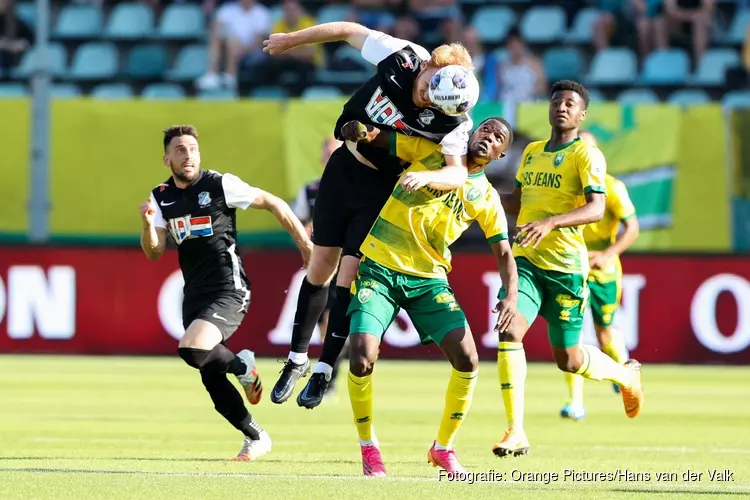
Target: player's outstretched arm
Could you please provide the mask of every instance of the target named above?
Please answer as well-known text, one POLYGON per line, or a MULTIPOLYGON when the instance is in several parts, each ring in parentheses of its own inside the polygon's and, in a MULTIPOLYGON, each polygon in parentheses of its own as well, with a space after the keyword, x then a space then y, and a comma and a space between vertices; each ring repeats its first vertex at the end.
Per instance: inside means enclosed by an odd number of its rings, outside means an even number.
POLYGON ((166 229, 163 227, 158 227, 163 224, 163 220, 157 214, 158 208, 153 199, 149 198, 146 202, 142 203, 140 208, 140 212, 142 220, 142 231, 140 240, 142 249, 149 260, 155 261, 163 255, 166 247, 166 229))
POLYGON ((518 277, 516 263, 508 240, 505 239, 491 244, 491 248, 496 260, 498 270, 502 280, 503 285, 506 290, 506 294, 505 298, 499 301, 493 310, 498 316, 495 331, 502 333, 507 331, 511 326, 517 313, 518 291, 518 277))
POLYGON ((282 226, 293 238, 302 255, 306 267, 308 263, 311 255, 313 245, 309 238, 304 226, 296 216, 289 205, 283 200, 276 196, 262 190, 258 190, 251 205, 252 208, 267 210, 273 214, 282 226))
POLYGON ((341 41, 345 41, 354 47, 361 50, 367 38, 371 33, 370 29, 360 24, 349 22, 332 22, 321 24, 304 29, 288 33, 279 33, 271 34, 268 39, 263 42, 263 51, 272 55, 278 55, 296 47, 308 44, 312 44, 341 41))
POLYGON ((367 143, 383 149, 390 149, 394 139, 391 138, 391 134, 382 132, 379 128, 369 125, 364 124, 356 120, 352 120, 344 124, 341 129, 341 138, 347 141, 367 143))

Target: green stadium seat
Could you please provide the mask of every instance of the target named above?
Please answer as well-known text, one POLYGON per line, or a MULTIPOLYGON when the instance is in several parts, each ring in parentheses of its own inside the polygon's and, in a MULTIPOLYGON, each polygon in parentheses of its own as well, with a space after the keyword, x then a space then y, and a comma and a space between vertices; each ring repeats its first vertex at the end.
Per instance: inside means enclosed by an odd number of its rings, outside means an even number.
POLYGON ((648 89, 633 88, 622 91, 617 97, 617 102, 621 104, 633 105, 642 104, 653 104, 659 102, 659 98, 652 90, 648 89))
POLYGON ((114 8, 109 18, 104 31, 104 36, 109 39, 117 40, 134 39, 138 39, 148 37, 152 32, 154 28, 154 14, 151 8, 145 4, 127 3, 121 3, 114 8))
POLYGON ((185 82, 194 80, 207 72, 208 52, 207 47, 203 45, 188 45, 180 50, 176 57, 172 68, 166 73, 166 80, 185 82))
POLYGON ((129 84, 122 83, 110 83, 106 84, 100 84, 93 89, 90 95, 94 98, 102 100, 112 100, 129 99, 133 97, 133 91, 129 84))
POLYGON ((619 85, 632 84, 637 74, 637 57, 629 48, 609 48, 598 51, 594 56, 590 64, 589 73, 587 79, 588 84, 596 86, 607 85, 619 85))
POLYGON ((534 6, 527 10, 522 18, 519 26, 522 37, 529 43, 551 43, 562 39, 565 34, 567 23, 565 11, 559 6, 549 5, 551 6, 534 6))
MULTIPOLYGON (((47 59, 48 65, 53 77, 59 77, 64 75, 66 71, 67 52, 64 46, 59 43, 53 42, 48 46, 47 59)), ((37 48, 33 47, 24 53, 21 61, 18 67, 11 72, 13 78, 20 78, 25 79, 30 78, 35 70, 37 48)))
POLYGON ((578 49, 567 47, 555 47, 546 51, 543 56, 543 63, 547 76, 550 81, 556 81, 566 79, 578 79, 583 71, 583 57, 578 49))
POLYGON ((185 98, 185 94, 183 89, 180 85, 171 83, 154 83, 146 86, 141 93, 141 97, 144 99, 153 100, 177 100, 185 98))
POLYGON ((172 4, 167 7, 162 16, 158 29, 158 33, 159 37, 166 39, 186 40, 195 39, 202 39, 206 37, 205 17, 199 6, 194 4, 172 4))
POLYGON ((648 85, 676 85, 683 84, 687 79, 689 75, 690 62, 689 57, 685 51, 681 49, 669 49, 651 52, 644 61, 642 74, 639 79, 641 83, 648 85))
POLYGON ((516 14, 509 7, 503 6, 483 6, 478 9, 472 18, 471 24, 476 29, 480 39, 482 42, 497 43, 503 41, 506 37, 509 30, 516 23, 516 14))
POLYGON ((168 59, 166 50, 162 45, 152 44, 147 44, 134 47, 131 51, 128 56, 126 67, 126 73, 132 78, 145 80, 152 79, 161 79, 167 69, 168 59))
POLYGON ((104 80, 112 78, 117 74, 118 66, 118 52, 116 47, 112 43, 106 42, 89 42, 80 46, 74 54, 68 75, 72 80, 104 80))
POLYGON ((103 18, 101 9, 97 7, 88 5, 67 5, 62 10, 58 16, 56 24, 52 34, 54 38, 70 40, 75 39, 81 40, 98 38, 102 30, 103 18))

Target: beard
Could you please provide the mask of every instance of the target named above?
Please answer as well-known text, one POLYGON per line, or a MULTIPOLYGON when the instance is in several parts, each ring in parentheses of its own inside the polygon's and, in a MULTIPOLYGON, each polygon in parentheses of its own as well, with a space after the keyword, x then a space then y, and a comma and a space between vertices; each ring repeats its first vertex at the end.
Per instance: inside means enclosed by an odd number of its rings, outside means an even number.
POLYGON ((172 173, 174 177, 180 181, 189 183, 195 180, 200 172, 200 168, 193 164, 193 171, 190 173, 181 170, 179 166, 175 166, 175 164, 170 161, 170 168, 172 173))

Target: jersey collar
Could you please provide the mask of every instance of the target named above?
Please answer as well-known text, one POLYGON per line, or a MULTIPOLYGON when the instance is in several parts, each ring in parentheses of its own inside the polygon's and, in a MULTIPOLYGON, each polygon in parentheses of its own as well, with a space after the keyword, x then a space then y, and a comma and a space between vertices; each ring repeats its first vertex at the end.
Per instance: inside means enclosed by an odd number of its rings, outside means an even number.
POLYGON ((544 148, 544 152, 554 152, 562 150, 566 148, 580 140, 580 137, 576 137, 576 138, 553 149, 552 150, 549 146, 550 141, 549 140, 545 143, 544 148))

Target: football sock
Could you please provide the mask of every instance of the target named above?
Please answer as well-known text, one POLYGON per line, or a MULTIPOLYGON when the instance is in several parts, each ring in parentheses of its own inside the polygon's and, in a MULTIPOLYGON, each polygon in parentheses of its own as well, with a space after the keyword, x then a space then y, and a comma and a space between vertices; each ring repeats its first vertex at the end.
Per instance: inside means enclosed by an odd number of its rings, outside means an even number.
POLYGON ((508 429, 514 429, 523 430, 525 381, 527 372, 527 366, 523 344, 518 342, 498 342, 498 373, 501 385, 501 391, 508 421, 508 429))
POLYGON ((351 294, 349 289, 345 287, 337 287, 335 302, 330 312, 327 330, 323 345, 320 361, 330 366, 334 366, 342 351, 347 337, 349 333, 350 321, 350 316, 347 314, 351 299, 351 294))
POLYGON ((372 441, 373 436, 372 431, 373 395, 371 378, 372 374, 362 377, 358 377, 349 372, 348 375, 348 387, 354 418, 360 441, 372 441))
POLYGON ((311 372, 316 373, 324 373, 329 381, 332 376, 333 368, 329 364, 318 361, 311 372))
POLYGON ((436 443, 440 449, 449 449, 453 446, 453 441, 465 417, 468 412, 472 401, 474 389, 476 384, 478 372, 459 372, 453 368, 448 386, 445 399, 445 406, 437 437, 436 443))
POLYGON ((569 402, 573 405, 583 405, 583 393, 584 381, 583 377, 574 373, 565 372, 564 375, 565 380, 569 393, 569 402))
POLYGON ((601 350, 616 362, 619 364, 623 364, 626 360, 627 355, 623 336, 619 331, 613 328, 610 328, 610 343, 601 346, 601 350))
POLYGON ((216 411, 220 414, 233 426, 247 436, 255 440, 259 439, 259 432, 262 431, 245 407, 242 397, 235 387, 228 379, 224 373, 217 373, 209 371, 201 370, 201 376, 203 384, 210 396, 214 404, 216 411))
MULTIPOLYGON (((328 285, 321 286, 312 284, 305 278, 300 287, 292 334, 292 339, 290 349, 292 353, 307 353, 310 341, 315 328, 325 308, 328 298, 328 285)), ((305 359, 296 364, 304 363, 305 359)), ((290 360, 294 361, 291 357, 290 360)))
POLYGON ((236 375, 244 375, 248 369, 245 363, 223 344, 217 344, 213 349, 209 351, 201 349, 183 348, 178 348, 179 356, 191 366, 198 369, 221 374, 228 373, 236 375))
POLYGON ((623 387, 630 387, 632 380, 632 373, 626 368, 616 362, 597 348, 590 345, 583 345, 581 349, 583 356, 583 363, 576 373, 593 380, 609 380, 623 387))

